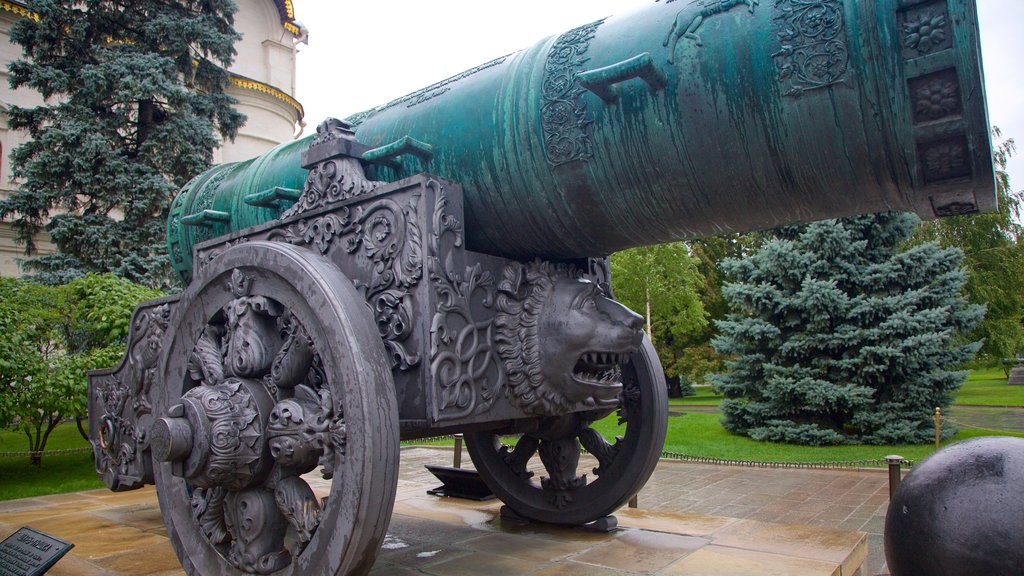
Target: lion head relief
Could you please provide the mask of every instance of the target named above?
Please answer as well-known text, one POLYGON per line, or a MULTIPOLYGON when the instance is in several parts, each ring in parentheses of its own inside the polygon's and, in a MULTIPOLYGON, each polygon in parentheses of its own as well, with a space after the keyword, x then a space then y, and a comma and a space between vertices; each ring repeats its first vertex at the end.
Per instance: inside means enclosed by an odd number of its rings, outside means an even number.
POLYGON ((532 263, 506 266, 503 279, 498 288, 495 345, 509 378, 509 391, 512 402, 526 412, 542 415, 559 415, 583 408, 596 408, 616 405, 622 386, 620 366, 637 350, 642 340, 642 318, 606 295, 598 285, 584 278, 574 269, 566 265, 537 261, 532 263))

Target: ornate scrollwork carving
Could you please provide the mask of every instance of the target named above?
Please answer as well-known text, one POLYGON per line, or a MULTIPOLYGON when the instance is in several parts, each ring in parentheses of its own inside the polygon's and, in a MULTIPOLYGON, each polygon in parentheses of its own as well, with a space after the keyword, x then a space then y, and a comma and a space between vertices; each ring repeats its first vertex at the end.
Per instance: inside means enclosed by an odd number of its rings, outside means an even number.
POLYGON ((381 336, 392 360, 392 367, 406 371, 420 363, 420 356, 409 350, 405 343, 411 334, 413 309, 411 302, 411 292, 423 276, 422 238, 416 207, 418 196, 414 196, 403 206, 394 200, 385 198, 352 208, 343 207, 331 213, 309 219, 301 219, 282 230, 271 233, 271 239, 280 240, 299 245, 311 245, 325 255, 338 240, 345 251, 367 261, 370 267, 368 283, 356 280, 356 285, 364 294, 374 312, 381 336))
POLYGON ((461 222, 446 211, 448 201, 447 192, 443 189, 438 192, 435 202, 428 268, 436 299, 436 308, 431 322, 430 337, 431 379, 439 389, 440 396, 438 420, 452 419, 487 410, 498 397, 498 392, 505 387, 506 377, 500 365, 494 345, 492 314, 487 313, 478 318, 473 308, 488 310, 493 307, 495 285, 493 276, 478 264, 457 271, 452 251, 463 244, 461 222))
POLYGON ((170 305, 162 304, 139 314, 133 319, 131 344, 128 353, 128 368, 127 379, 132 385, 133 408, 140 414, 151 412, 150 391, 155 378, 156 367, 159 359, 163 337, 168 327, 170 315, 170 305))
POLYGON ((584 90, 576 76, 588 59, 586 55, 590 40, 595 36, 597 28, 603 23, 602 19, 562 34, 551 48, 545 63, 545 71, 541 92, 541 125, 544 137, 544 151, 549 163, 556 166, 577 160, 585 160, 592 157, 590 127, 591 121, 585 118, 586 109, 582 101, 584 90))
POLYGON ((300 199, 281 215, 285 219, 323 207, 329 204, 370 193, 385 184, 385 182, 371 181, 367 179, 357 159, 346 157, 326 160, 317 164, 310 169, 300 199))
POLYGON ((774 18, 779 22, 777 35, 782 47, 772 55, 778 71, 779 80, 783 83, 786 96, 797 97, 808 91, 843 82, 848 68, 849 56, 845 34, 842 0, 776 0, 777 14, 774 18))
POLYGON ((141 444, 144 440, 144 433, 137 425, 136 412, 130 404, 138 404, 138 396, 133 393, 133 388, 111 375, 94 380, 92 388, 93 399, 90 408, 102 412, 95 417, 99 436, 91 441, 97 470, 103 477, 106 484, 113 490, 122 490, 140 487, 148 477, 148 466, 142 456, 141 444))
POLYGON ((587 485, 586 475, 577 475, 577 469, 580 453, 580 443, 574 436, 561 438, 542 441, 539 446, 539 455, 549 475, 541 478, 541 486, 554 506, 562 509, 574 502, 574 491, 587 485))

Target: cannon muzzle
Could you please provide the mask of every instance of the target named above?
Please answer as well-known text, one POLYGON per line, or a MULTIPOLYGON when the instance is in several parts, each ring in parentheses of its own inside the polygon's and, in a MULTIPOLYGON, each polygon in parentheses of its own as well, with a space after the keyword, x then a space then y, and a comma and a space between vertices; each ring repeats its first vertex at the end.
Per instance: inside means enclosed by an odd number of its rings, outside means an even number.
MULTIPOLYGON (((927 218, 990 210, 996 205, 974 0, 663 0, 635 13, 598 20, 487 63, 348 119, 360 145, 351 150, 374 180, 392 180, 425 171, 462 183, 465 195, 466 245, 471 250, 507 257, 561 259, 603 255, 634 246, 887 210, 909 210, 927 218)), ((169 224, 169 243, 176 268, 188 272, 192 246, 199 240, 272 219, 296 199, 305 173, 294 151, 308 142, 298 141, 244 165, 218 166, 195 180, 176 201, 169 224)))

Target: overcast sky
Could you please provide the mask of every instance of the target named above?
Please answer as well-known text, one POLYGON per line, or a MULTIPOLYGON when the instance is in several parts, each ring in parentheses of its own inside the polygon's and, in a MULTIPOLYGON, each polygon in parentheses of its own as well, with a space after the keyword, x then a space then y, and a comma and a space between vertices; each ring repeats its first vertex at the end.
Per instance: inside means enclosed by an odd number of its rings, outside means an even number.
MULTIPOLYGON (((326 116, 342 117, 379 105, 494 58, 530 46, 541 39, 609 15, 626 13, 651 4, 652 0, 300 0, 293 0, 296 16, 310 31, 309 45, 299 47, 297 96, 306 109, 307 134, 326 116)), ((1019 156, 1011 161, 1010 172, 1013 189, 1024 189, 1024 51, 1021 47, 1024 34, 1024 0, 977 0, 979 14, 990 121, 1001 128, 1005 137, 1012 137, 1021 143, 1019 156)))

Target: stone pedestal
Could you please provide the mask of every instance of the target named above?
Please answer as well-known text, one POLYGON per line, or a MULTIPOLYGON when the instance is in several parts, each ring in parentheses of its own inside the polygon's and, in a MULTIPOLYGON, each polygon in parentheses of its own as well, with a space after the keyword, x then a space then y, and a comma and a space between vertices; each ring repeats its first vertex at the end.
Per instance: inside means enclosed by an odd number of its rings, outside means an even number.
POLYGON ((1008 378, 1008 385, 1024 385, 1024 365, 1016 365, 1011 371, 1008 378))

